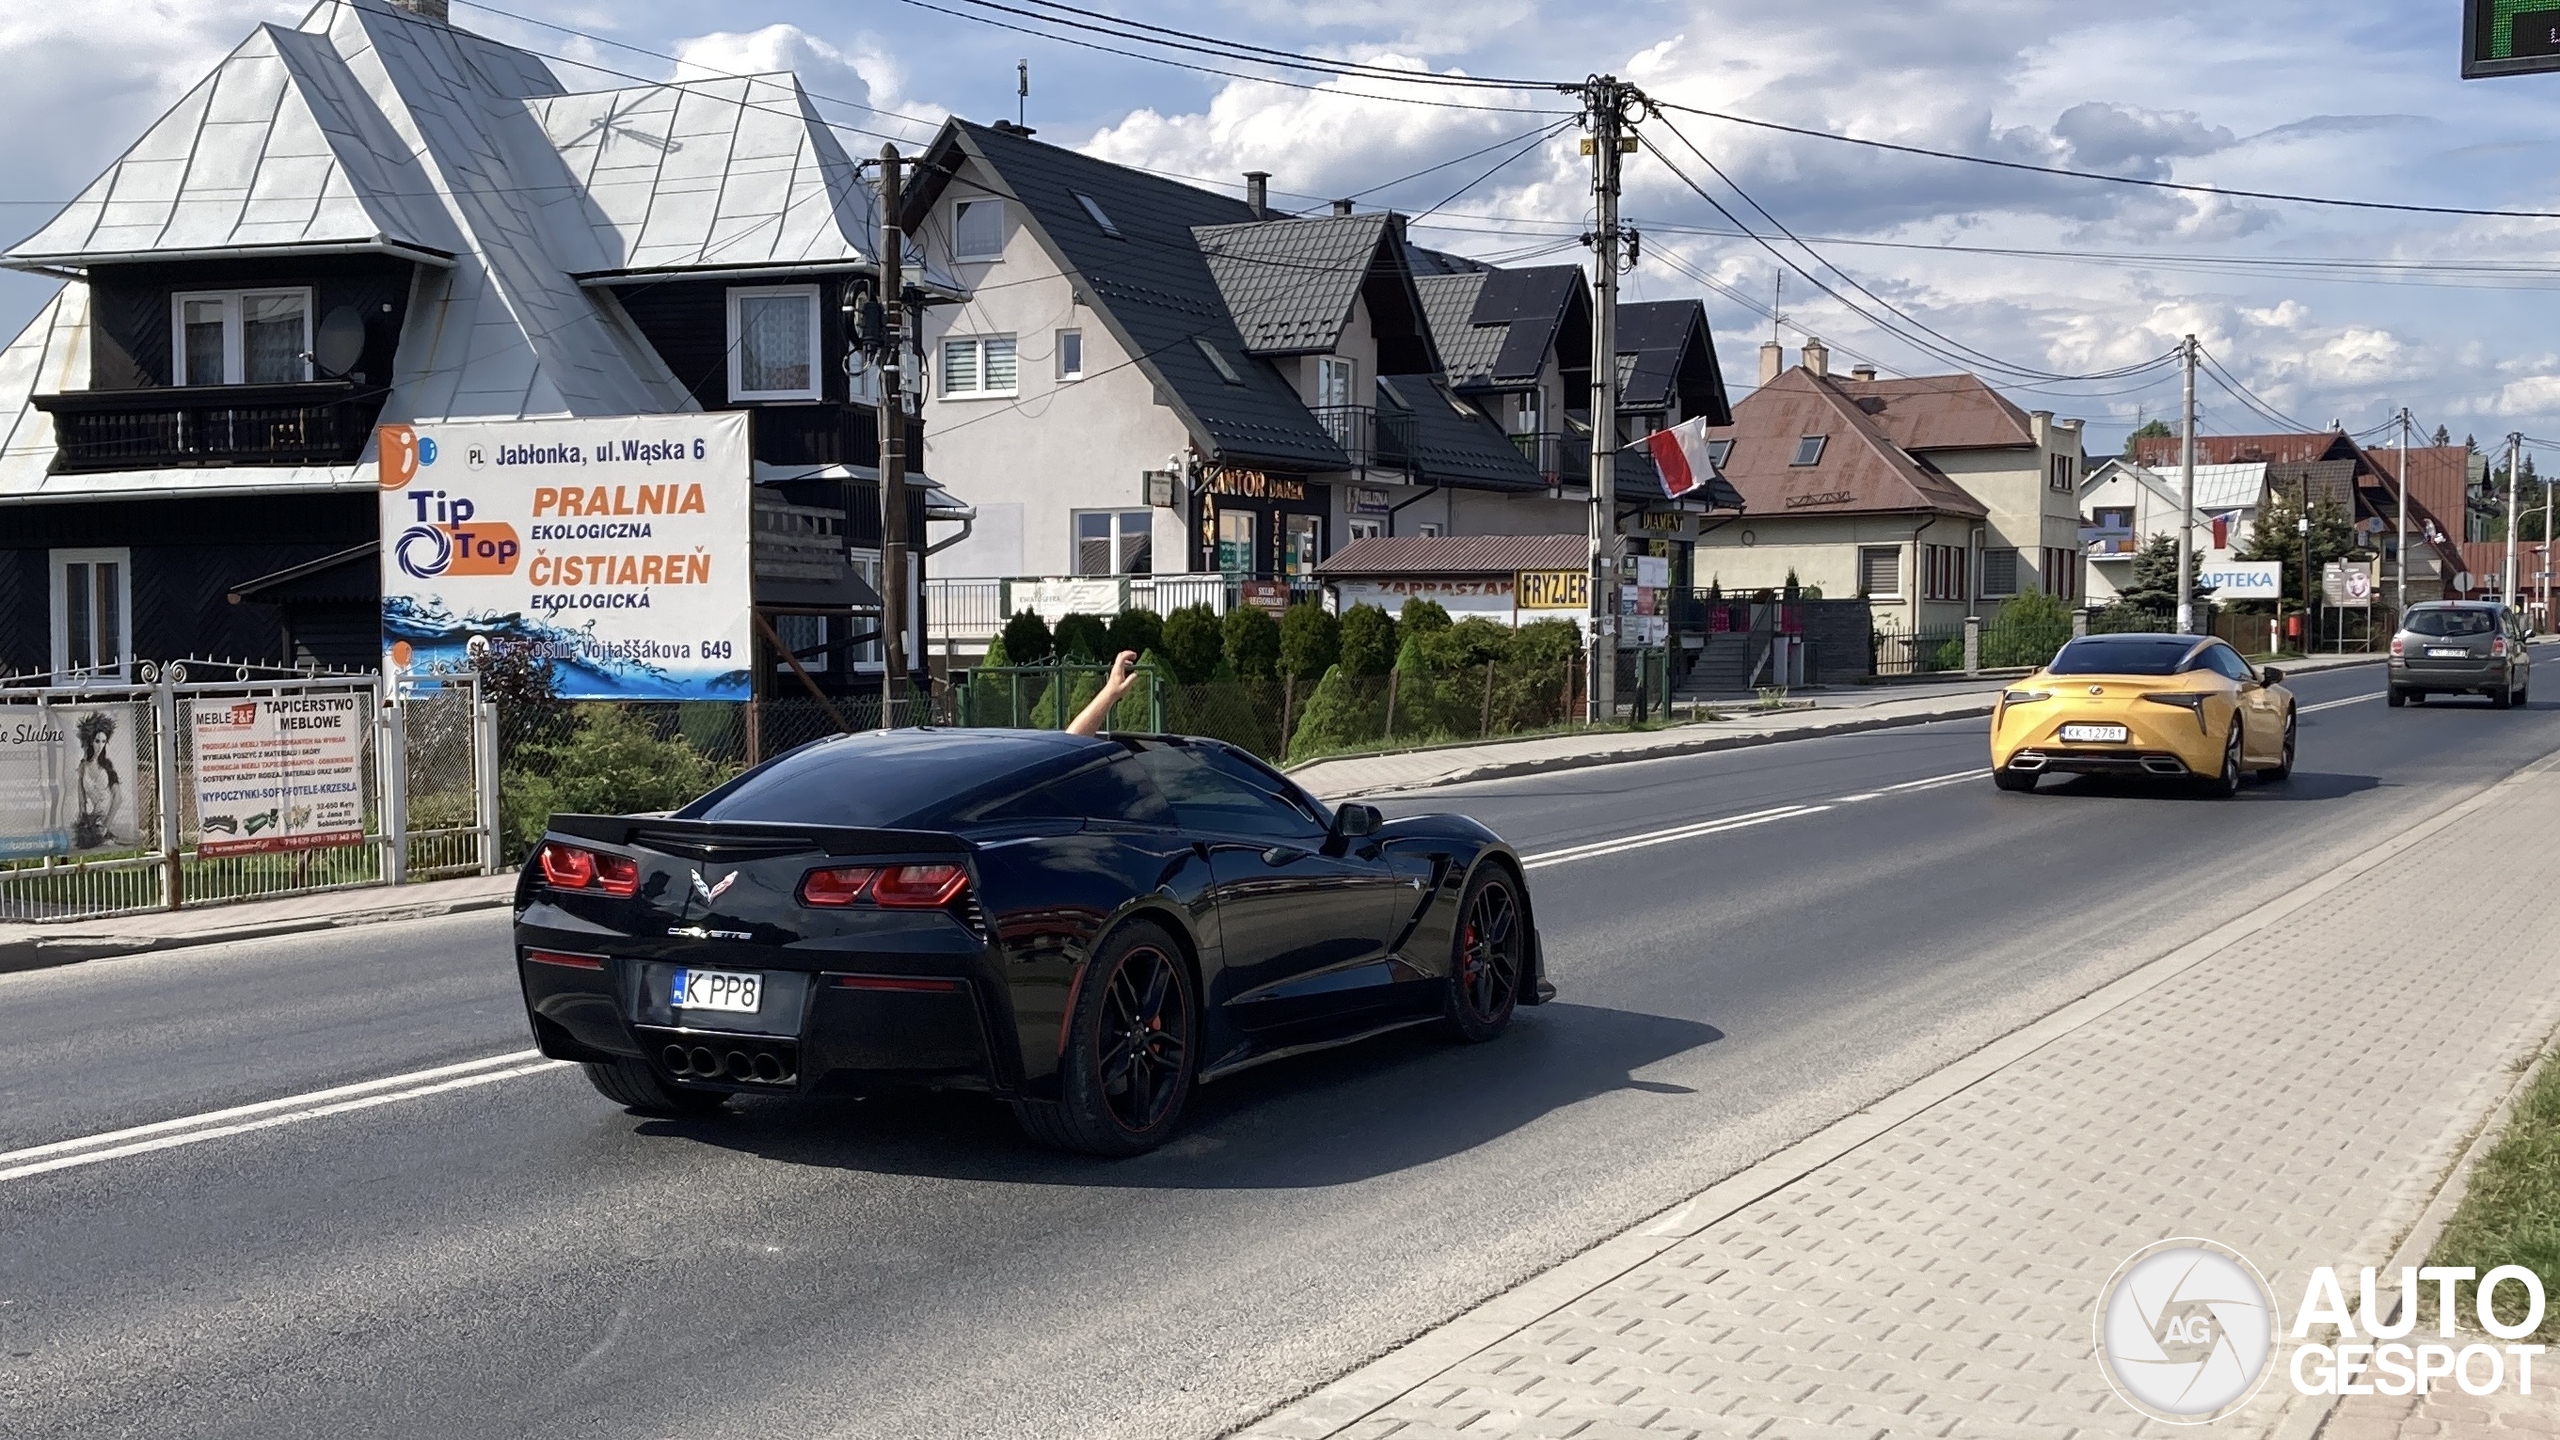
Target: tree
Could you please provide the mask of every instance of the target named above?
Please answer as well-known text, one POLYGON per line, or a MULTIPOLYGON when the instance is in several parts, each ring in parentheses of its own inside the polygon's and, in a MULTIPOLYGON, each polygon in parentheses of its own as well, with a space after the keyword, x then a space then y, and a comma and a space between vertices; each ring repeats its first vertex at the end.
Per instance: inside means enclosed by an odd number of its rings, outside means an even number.
POLYGON ((1339 664, 1348 677, 1357 678, 1384 675, 1391 669, 1399 644, 1397 621, 1378 605, 1363 603, 1354 606, 1340 618, 1339 664))
MULTIPOLYGON (((2284 602, 2299 606, 2304 602, 2303 539, 2298 523, 2303 514, 2299 492, 2277 489, 2262 509, 2254 532, 2237 557, 2246 561, 2280 561, 2284 602)), ((2330 498, 2314 499, 2310 511, 2310 572, 2315 578, 2329 561, 2345 558, 2357 552, 2352 524, 2343 507, 2330 498)))
POLYGON ((2172 438, 2175 432, 2163 420, 2153 419, 2130 431, 2126 437, 2124 454, 2128 456, 2133 454, 2140 440, 2156 438, 2172 438))
POLYGON ((1411 597, 1405 602, 1398 616, 1399 632, 1405 634, 1426 633, 1447 627, 1453 622, 1446 609, 1436 602, 1419 597, 1411 597))
POLYGON ((1275 679, 1282 648, 1281 627, 1263 607, 1241 603, 1229 611, 1222 625, 1222 649, 1224 658, 1237 677, 1244 679, 1275 679))
POLYGON ((1164 619, 1154 611, 1141 606, 1124 609, 1112 618, 1109 628, 1108 648, 1112 656, 1124 651, 1143 656, 1161 646, 1164 619))
POLYGON ((1071 613, 1062 617, 1054 628, 1053 637, 1054 648, 1059 657, 1071 661, 1107 661, 1112 658, 1108 626, 1100 617, 1081 613, 1071 613))
POLYGON ((2449 433, 2446 427, 2440 424, 2433 433, 2432 444, 2437 447, 2447 447, 2451 443, 2449 433))
POLYGON ((1224 657, 1223 631, 1216 613, 1205 603, 1182 607, 1166 617, 1162 633, 1162 653, 1176 680, 1185 686, 1209 682, 1224 657))
POLYGON ((1053 652, 1054 642, 1050 627, 1037 612, 1026 609, 1012 616, 1006 624, 1001 638, 1011 663, 1017 665, 1033 664, 1047 660, 1053 652))
MULTIPOLYGON (((2133 558, 2130 581, 2119 593, 2117 604, 2152 612, 2174 612, 2179 602, 2179 583, 2175 535, 2154 535, 2133 558)), ((2189 572, 2190 599, 2194 598, 2192 588, 2193 568, 2189 572)))
POLYGON ((1340 623, 1321 604, 1310 600, 1291 605, 1281 620, 1280 672, 1301 681, 1318 681, 1340 658, 1340 623))

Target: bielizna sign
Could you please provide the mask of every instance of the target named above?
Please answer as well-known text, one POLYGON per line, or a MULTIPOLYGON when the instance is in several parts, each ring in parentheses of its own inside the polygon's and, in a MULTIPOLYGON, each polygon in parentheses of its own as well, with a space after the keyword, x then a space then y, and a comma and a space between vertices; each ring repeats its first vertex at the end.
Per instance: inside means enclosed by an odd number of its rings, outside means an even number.
POLYGON ((474 637, 549 662, 556 692, 568 699, 745 700, 750 692, 752 498, 747 415, 731 412, 522 421, 424 422, 379 431, 384 669, 401 686, 466 666, 474 637))

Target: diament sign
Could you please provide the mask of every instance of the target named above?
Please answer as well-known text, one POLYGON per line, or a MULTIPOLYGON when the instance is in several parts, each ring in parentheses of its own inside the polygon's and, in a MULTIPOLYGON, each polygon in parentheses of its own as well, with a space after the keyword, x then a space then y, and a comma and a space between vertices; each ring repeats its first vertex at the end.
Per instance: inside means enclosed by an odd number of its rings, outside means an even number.
POLYGON ((463 667, 475 637, 549 661, 556 693, 570 699, 743 700, 749 696, 751 628, 751 465, 745 412, 384 426, 380 431, 380 539, 386 672, 403 685, 463 667))

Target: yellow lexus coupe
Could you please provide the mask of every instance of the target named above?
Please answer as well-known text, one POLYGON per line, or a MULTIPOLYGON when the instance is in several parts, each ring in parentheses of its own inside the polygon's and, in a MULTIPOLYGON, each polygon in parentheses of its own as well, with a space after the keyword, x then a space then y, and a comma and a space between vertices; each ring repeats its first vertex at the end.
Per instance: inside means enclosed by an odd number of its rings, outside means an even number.
POLYGON ((2003 692, 1990 724, 1992 775, 2001 790, 2028 791, 2047 773, 2143 776, 2201 782, 2209 794, 2232 796, 2250 770, 2277 781, 2289 777, 2296 757, 2296 701, 2277 668, 2256 669, 2221 639, 2174 634, 2112 634, 2073 639, 2042 669, 2003 692))

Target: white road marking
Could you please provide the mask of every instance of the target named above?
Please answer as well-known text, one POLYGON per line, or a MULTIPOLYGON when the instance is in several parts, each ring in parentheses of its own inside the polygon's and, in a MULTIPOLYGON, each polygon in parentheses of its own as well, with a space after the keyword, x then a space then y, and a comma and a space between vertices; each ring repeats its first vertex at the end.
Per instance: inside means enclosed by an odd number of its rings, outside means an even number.
POLYGON ((1856 803, 1879 798, 1885 792, 1875 791, 1837 797, 1833 803, 1838 804, 1856 803))
POLYGON ((1818 813, 1831 808, 1827 805, 1794 805, 1675 828, 1657 833, 1591 843, 1523 858, 1524 867, 1531 869, 1621 853, 1818 813))
POLYGON ((2382 698, 2382 692, 2373 692, 2314 704, 2297 706, 2297 715, 2314 713, 2366 701, 2382 698))
POLYGON ((1957 783, 1987 777, 1992 773, 1988 766, 1885 787, 1881 793, 1897 793, 1957 783))
POLYGON ((537 1051, 524 1050, 109 1132, 0 1153, 0 1181, 154 1151, 555 1069, 569 1063, 545 1059, 537 1051))

